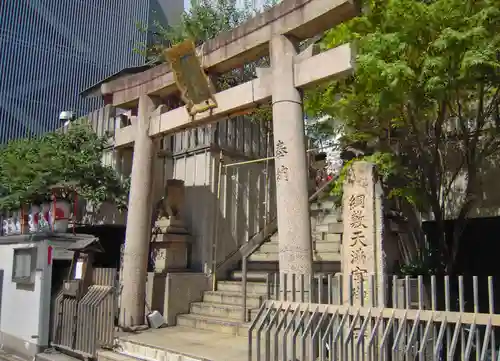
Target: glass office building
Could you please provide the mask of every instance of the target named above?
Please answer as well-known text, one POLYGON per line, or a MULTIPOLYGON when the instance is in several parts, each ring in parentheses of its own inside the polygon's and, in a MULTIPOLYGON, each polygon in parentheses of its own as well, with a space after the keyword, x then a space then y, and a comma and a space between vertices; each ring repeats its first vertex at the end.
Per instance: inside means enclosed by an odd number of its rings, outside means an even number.
POLYGON ((144 64, 144 58, 133 50, 139 43, 147 42, 147 34, 139 30, 137 23, 150 24, 155 20, 165 23, 177 19, 183 9, 183 0, 0 0, 0 144, 15 138, 35 136, 55 129, 60 125, 59 116, 61 111, 72 111, 79 115, 83 115, 99 107, 101 100, 96 98, 83 99, 79 92, 124 68, 144 64))

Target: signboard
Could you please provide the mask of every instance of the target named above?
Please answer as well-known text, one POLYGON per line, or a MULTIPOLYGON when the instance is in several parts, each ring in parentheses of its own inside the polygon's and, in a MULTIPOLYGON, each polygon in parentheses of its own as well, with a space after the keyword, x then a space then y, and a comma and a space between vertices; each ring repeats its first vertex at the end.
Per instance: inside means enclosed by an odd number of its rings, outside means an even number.
POLYGON ((176 84, 180 91, 182 99, 185 103, 189 114, 193 116, 198 113, 217 107, 217 103, 214 96, 213 88, 207 76, 202 68, 202 66, 196 54, 196 49, 193 42, 188 40, 173 47, 166 50, 165 54, 170 64, 175 78, 176 84))

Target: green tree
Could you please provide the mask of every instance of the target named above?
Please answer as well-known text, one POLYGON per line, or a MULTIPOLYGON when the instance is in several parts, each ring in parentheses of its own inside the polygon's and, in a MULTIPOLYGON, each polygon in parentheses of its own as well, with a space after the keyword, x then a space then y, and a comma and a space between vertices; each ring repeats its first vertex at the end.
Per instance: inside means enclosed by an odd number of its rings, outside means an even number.
MULTIPOLYGON (((326 114, 343 122, 344 143, 362 146, 365 156, 378 164, 383 174, 384 186, 394 208, 403 214, 412 226, 412 234, 416 245, 421 245, 423 234, 418 213, 429 212, 436 223, 438 231, 437 245, 444 271, 453 272, 462 234, 471 211, 483 201, 481 185, 482 176, 500 155, 499 81, 500 77, 500 0, 372 0, 362 16, 328 33, 324 38, 323 47, 329 48, 350 40, 357 47, 356 70, 353 76, 345 80, 329 84, 307 94, 307 110, 309 114, 326 114), (445 219, 455 218, 452 235, 447 237, 445 230, 445 219)), ((342 187, 337 186, 335 191, 340 192, 342 187)))
POLYGON ((50 200, 53 186, 65 186, 76 191, 78 195, 98 208, 103 202, 108 201, 115 204, 120 209, 126 208, 126 204, 128 196, 128 180, 122 181, 118 174, 109 166, 103 165, 102 160, 104 152, 107 147, 107 141, 104 137, 100 137, 88 126, 73 126, 66 133, 59 132, 49 133, 40 138, 15 140, 0 149, 0 210, 17 210, 23 205, 50 200))
POLYGON ((137 51, 138 51, 154 62, 164 62, 163 52, 166 48, 189 39, 193 40, 197 46, 201 45, 205 41, 213 38, 220 33, 224 31, 229 31, 241 24, 250 17, 254 13, 254 9, 246 3, 244 7, 236 7, 236 2, 232 0, 221 0, 216 2, 208 0, 191 0, 189 10, 183 12, 179 23, 173 26, 165 26, 155 20, 151 29, 143 24, 138 24, 139 28, 144 32, 148 32, 151 36, 152 43, 148 44, 138 44, 137 51))

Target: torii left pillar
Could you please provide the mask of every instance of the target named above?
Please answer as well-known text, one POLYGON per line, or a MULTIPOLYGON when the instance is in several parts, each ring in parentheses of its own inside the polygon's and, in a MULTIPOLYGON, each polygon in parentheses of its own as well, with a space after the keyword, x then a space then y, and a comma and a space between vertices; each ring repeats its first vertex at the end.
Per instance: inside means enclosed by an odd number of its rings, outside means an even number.
POLYGON ((125 244, 123 260, 122 274, 123 286, 121 294, 120 317, 120 327, 131 327, 145 324, 145 302, 148 256, 151 231, 152 196, 154 148, 153 140, 149 135, 151 115, 155 108, 155 101, 147 95, 142 95, 139 100, 138 116, 135 127, 135 137, 127 218, 125 244))

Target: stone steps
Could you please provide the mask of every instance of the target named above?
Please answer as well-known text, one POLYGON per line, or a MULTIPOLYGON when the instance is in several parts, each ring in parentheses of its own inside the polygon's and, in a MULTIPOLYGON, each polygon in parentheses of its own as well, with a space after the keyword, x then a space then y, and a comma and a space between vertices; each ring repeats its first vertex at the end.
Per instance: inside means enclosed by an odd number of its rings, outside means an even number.
MULTIPOLYGON (((217 290, 204 292, 202 300, 198 302, 193 302, 190 306, 189 313, 177 316, 177 325, 181 327, 207 331, 212 331, 228 335, 243 336, 247 334, 249 325, 242 322, 242 303, 243 299, 241 279, 242 274, 241 269, 231 272, 229 280, 217 281, 217 290)), ((333 202, 326 201, 320 204, 313 205, 312 217, 316 226, 314 234, 315 242, 313 255, 315 272, 325 272, 334 273, 340 271, 340 255, 342 224, 338 222, 339 213, 333 206, 333 202)), ((267 295, 267 289, 266 280, 269 275, 278 271, 279 247, 278 232, 249 258, 246 290, 247 294, 246 311, 250 316, 254 317, 267 295)))
MULTIPOLYGON (((212 303, 204 302, 195 302, 190 305, 190 314, 195 315, 214 317, 231 320, 240 321, 242 316, 242 306, 223 304, 212 303)), ((247 312, 251 312, 251 308, 247 308, 247 312)))
POLYGON ((342 234, 343 232, 343 223, 336 222, 332 222, 330 223, 325 223, 317 224, 315 229, 316 233, 325 233, 338 234, 342 234))
MULTIPOLYGON (((218 291, 205 291, 203 297, 203 302, 220 304, 237 305, 242 305, 242 293, 234 293, 218 291)), ((252 308, 258 308, 262 305, 263 298, 262 296, 248 295, 247 298, 247 307, 252 308)))
POLYGON ((324 243, 322 242, 329 243, 338 243, 340 246, 342 243, 342 238, 343 240, 342 234, 323 232, 318 232, 315 234, 316 238, 316 242, 315 240, 316 248, 319 243, 324 243))
MULTIPOLYGON (((335 208, 335 204, 330 197, 319 202, 315 202, 311 204, 311 223, 313 226, 313 236, 315 240, 313 250, 313 262, 341 262, 341 247, 343 228, 343 224, 341 220, 341 213, 339 209, 335 208)), ((269 242, 264 243, 260 248, 249 257, 249 269, 254 269, 263 268, 261 264, 272 262, 278 262, 279 258, 279 232, 272 236, 269 242), (255 263, 260 263, 260 267, 256 267, 255 263)), ((266 267, 265 270, 271 270, 266 267)))
MULTIPOLYGON (((341 248, 340 235, 332 234, 326 234, 330 239, 334 239, 336 241, 324 240, 318 240, 314 243, 313 256, 313 261, 318 262, 341 262, 341 248)), ((252 254, 249 258, 249 262, 278 262, 279 258, 279 243, 271 241, 263 244, 259 250, 252 254)))
MULTIPOLYGON (((339 252, 313 252, 313 262, 341 262, 341 256, 339 252)), ((249 262, 279 262, 279 252, 268 253, 256 252, 249 257, 249 262)))
POLYGON ((185 314, 177 316, 177 325, 184 327, 188 327, 197 329, 217 332, 225 334, 230 334, 236 336, 245 336, 248 332, 249 325, 237 320, 196 314, 185 314))
MULTIPOLYGON (((222 292, 239 293, 243 292, 241 282, 237 281, 219 281, 217 284, 217 290, 222 292)), ((247 295, 251 295, 262 296, 266 295, 267 289, 265 283, 259 282, 253 282, 249 281, 251 282, 247 282, 247 290, 246 288, 247 295)))
POLYGON ((319 211, 311 218, 315 221, 321 223, 341 223, 342 221, 340 215, 336 213, 324 213, 320 211, 319 211))
POLYGON ((319 201, 311 202, 310 207, 311 211, 321 211, 325 213, 336 214, 341 214, 340 210, 336 207, 335 203, 332 198, 327 198, 319 201))
MULTIPOLYGON (((273 276, 274 275, 270 272, 264 271, 248 271, 247 274, 247 280, 259 280, 263 282, 265 282, 267 275, 273 276)), ((236 282, 241 283, 242 272, 241 270, 238 270, 231 272, 231 279, 235 281, 236 282)), ((314 276, 317 280, 321 274, 322 277, 325 273, 325 271, 316 271, 314 276)))
MULTIPOLYGON (((273 271, 261 270, 251 270, 247 271, 247 281, 256 281, 265 282, 268 276, 269 275, 273 273, 273 271)), ((242 271, 240 270, 236 270, 231 272, 230 276, 232 280, 237 281, 241 281, 242 275, 242 271)))
MULTIPOLYGON (((329 253, 333 252, 335 253, 339 253, 341 248, 340 237, 337 237, 338 241, 322 240, 317 240, 314 245, 315 252, 322 252, 329 253)), ((279 253, 279 246, 278 242, 267 242, 262 245, 260 249, 253 254, 262 253, 279 253)), ((340 236, 338 235, 330 235, 333 236, 340 236)))
MULTIPOLYGON (((260 262, 258 261, 254 261, 248 262, 248 272, 262 272, 273 273, 279 271, 279 263, 277 259, 273 261, 264 261, 260 262)), ((313 270, 316 272, 328 272, 332 273, 341 272, 341 262, 323 261, 316 260, 313 265, 313 270)), ((249 282, 255 279, 248 278, 249 282)), ((240 277, 236 278, 231 279, 241 279, 240 277)), ((257 279, 261 281, 261 278, 257 279)), ((240 271, 239 269, 235 271, 240 271)))

